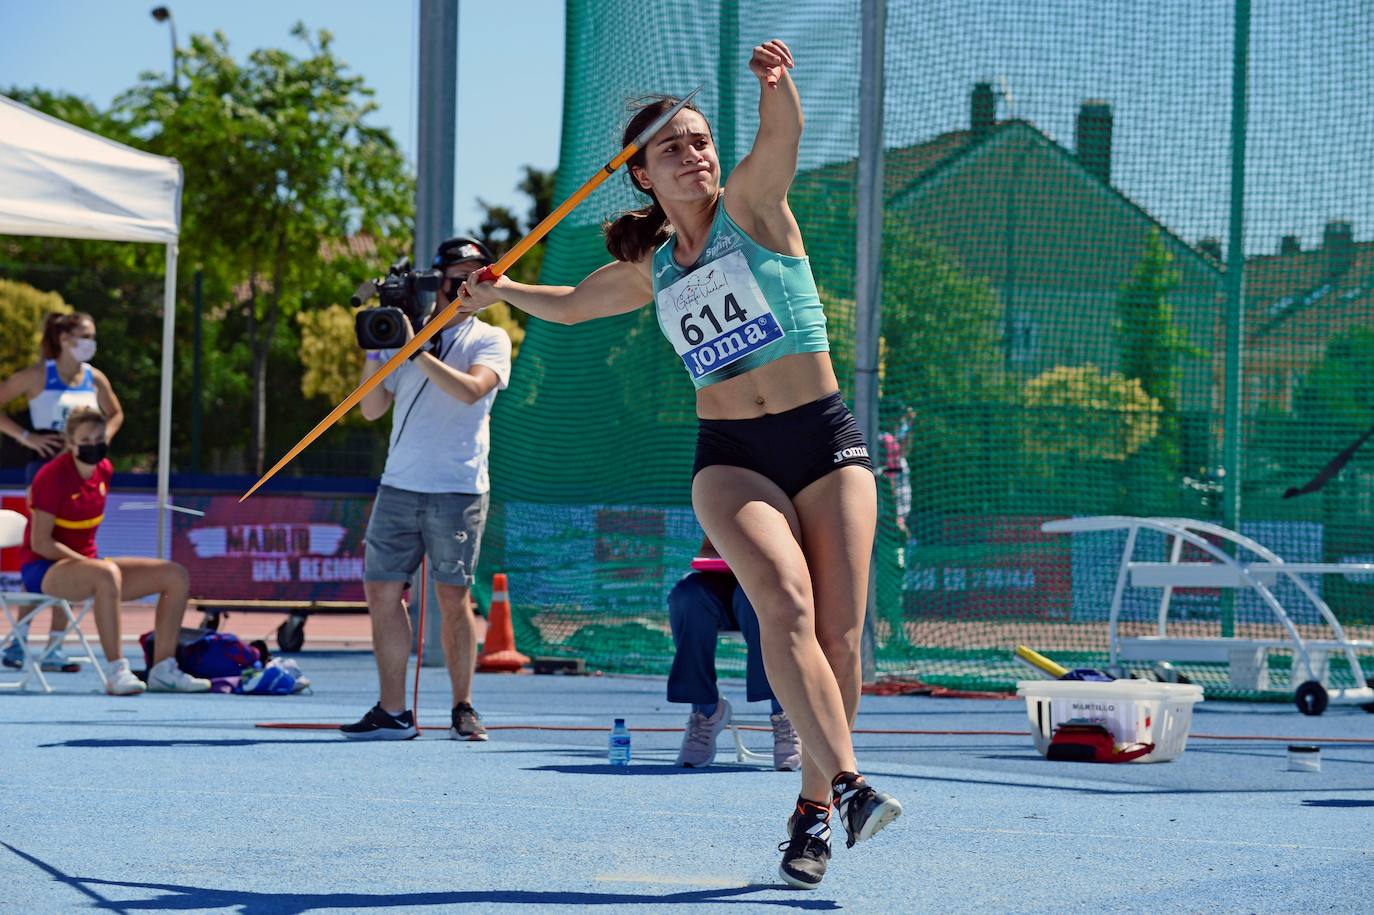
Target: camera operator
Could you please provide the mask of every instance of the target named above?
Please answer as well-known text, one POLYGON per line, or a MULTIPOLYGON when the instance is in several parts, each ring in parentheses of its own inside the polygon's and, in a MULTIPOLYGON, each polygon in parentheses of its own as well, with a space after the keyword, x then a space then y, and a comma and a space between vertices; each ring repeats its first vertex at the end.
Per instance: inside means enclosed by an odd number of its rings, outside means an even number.
MULTIPOLYGON (((497 391, 508 384, 512 343, 504 330, 459 314, 432 339, 433 346, 398 368, 360 402, 364 418, 376 421, 395 405, 387 460, 366 533, 364 582, 380 684, 379 702, 357 722, 339 728, 346 738, 406 740, 417 735, 412 711, 406 708, 405 678, 412 642, 412 622, 402 602, 403 590, 427 555, 429 576, 435 583, 441 617, 442 642, 453 691, 452 740, 487 740, 487 734, 470 702, 477 644, 470 596, 488 504, 489 416, 497 391)), ((446 307, 470 272, 493 262, 489 251, 479 240, 456 236, 440 243, 432 265, 443 272, 436 308, 446 307)), ((364 380, 378 371, 389 351, 370 350, 361 376, 364 380)), ((406 339, 414 335, 415 324, 403 320, 406 339)))

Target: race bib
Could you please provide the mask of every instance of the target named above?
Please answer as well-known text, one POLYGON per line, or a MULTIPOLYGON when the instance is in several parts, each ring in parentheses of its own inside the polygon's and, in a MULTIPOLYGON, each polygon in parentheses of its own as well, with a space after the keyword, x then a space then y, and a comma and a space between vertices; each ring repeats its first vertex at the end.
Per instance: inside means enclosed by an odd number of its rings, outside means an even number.
POLYGON ((761 291, 744 255, 736 251, 708 263, 658 292, 656 299, 659 316, 665 333, 694 379, 737 361, 785 336, 761 291))

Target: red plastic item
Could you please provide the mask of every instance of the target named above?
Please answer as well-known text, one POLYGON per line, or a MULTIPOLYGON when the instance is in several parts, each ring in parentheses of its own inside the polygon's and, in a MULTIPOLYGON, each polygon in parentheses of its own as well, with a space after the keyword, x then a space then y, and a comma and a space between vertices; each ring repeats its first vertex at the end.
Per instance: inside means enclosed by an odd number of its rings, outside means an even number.
POLYGON ((691 562, 691 568, 696 571, 707 572, 730 573, 730 568, 724 559, 717 557, 703 557, 697 556, 691 562))
POLYGON ((1101 724, 1068 722, 1056 728, 1046 755, 1049 760, 1109 763, 1127 762, 1146 755, 1155 749, 1155 744, 1134 744, 1117 749, 1113 734, 1101 724))

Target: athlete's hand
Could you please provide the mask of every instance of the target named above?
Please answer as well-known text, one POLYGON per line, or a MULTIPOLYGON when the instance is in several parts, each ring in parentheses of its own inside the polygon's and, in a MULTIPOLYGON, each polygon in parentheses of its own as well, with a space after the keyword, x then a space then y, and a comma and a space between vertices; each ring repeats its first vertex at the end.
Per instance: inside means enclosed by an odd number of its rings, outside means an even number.
POLYGON ((46 459, 61 451, 64 443, 64 438, 60 433, 50 432, 31 432, 22 443, 35 452, 41 457, 46 459))
POLYGON ((458 293, 460 315, 467 316, 482 310, 503 299, 500 291, 510 285, 510 281, 503 275, 496 277, 494 281, 486 279, 487 274, 482 271, 474 271, 460 287, 458 293))
POLYGON ((777 86, 785 71, 794 67, 792 54, 784 42, 779 39, 773 39, 754 48, 748 67, 756 77, 769 88, 777 86))

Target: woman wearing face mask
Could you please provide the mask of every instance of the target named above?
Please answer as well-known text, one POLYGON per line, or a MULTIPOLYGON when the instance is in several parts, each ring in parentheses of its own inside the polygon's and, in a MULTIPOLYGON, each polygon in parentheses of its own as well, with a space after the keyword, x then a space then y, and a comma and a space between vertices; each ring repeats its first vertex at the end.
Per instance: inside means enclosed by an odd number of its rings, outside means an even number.
MULTIPOLYGON (((39 469, 64 450, 63 431, 68 414, 79 407, 98 409, 106 419, 106 438, 111 439, 123 423, 124 415, 120 403, 104 373, 89 364, 96 351, 96 333, 94 321, 88 314, 78 312, 70 314, 49 313, 44 325, 40 345, 42 360, 13 374, 0 385, 0 406, 22 395, 27 396, 32 430, 27 430, 6 414, 0 411, 0 432, 10 436, 35 454, 26 467, 26 481, 31 483, 39 469)), ((67 660, 60 648, 64 635, 62 614, 54 608, 48 647, 44 650, 42 665, 45 671, 76 670, 76 666, 67 660)), ((6 667, 19 667, 23 656, 18 643, 11 638, 0 655, 6 667)))
POLYGON ((98 410, 79 406, 67 416, 63 450, 39 470, 30 487, 31 516, 21 548, 21 575, 26 589, 77 602, 92 599, 97 631, 106 660, 107 692, 113 695, 130 695, 145 691, 204 692, 211 688, 208 680, 193 677, 180 670, 173 657, 189 591, 187 571, 171 561, 142 557, 99 558, 96 548, 96 533, 103 518, 112 468, 108 457, 107 422, 98 410), (147 686, 134 675, 122 653, 119 610, 121 601, 134 599, 157 593, 154 662, 147 675, 147 686))

